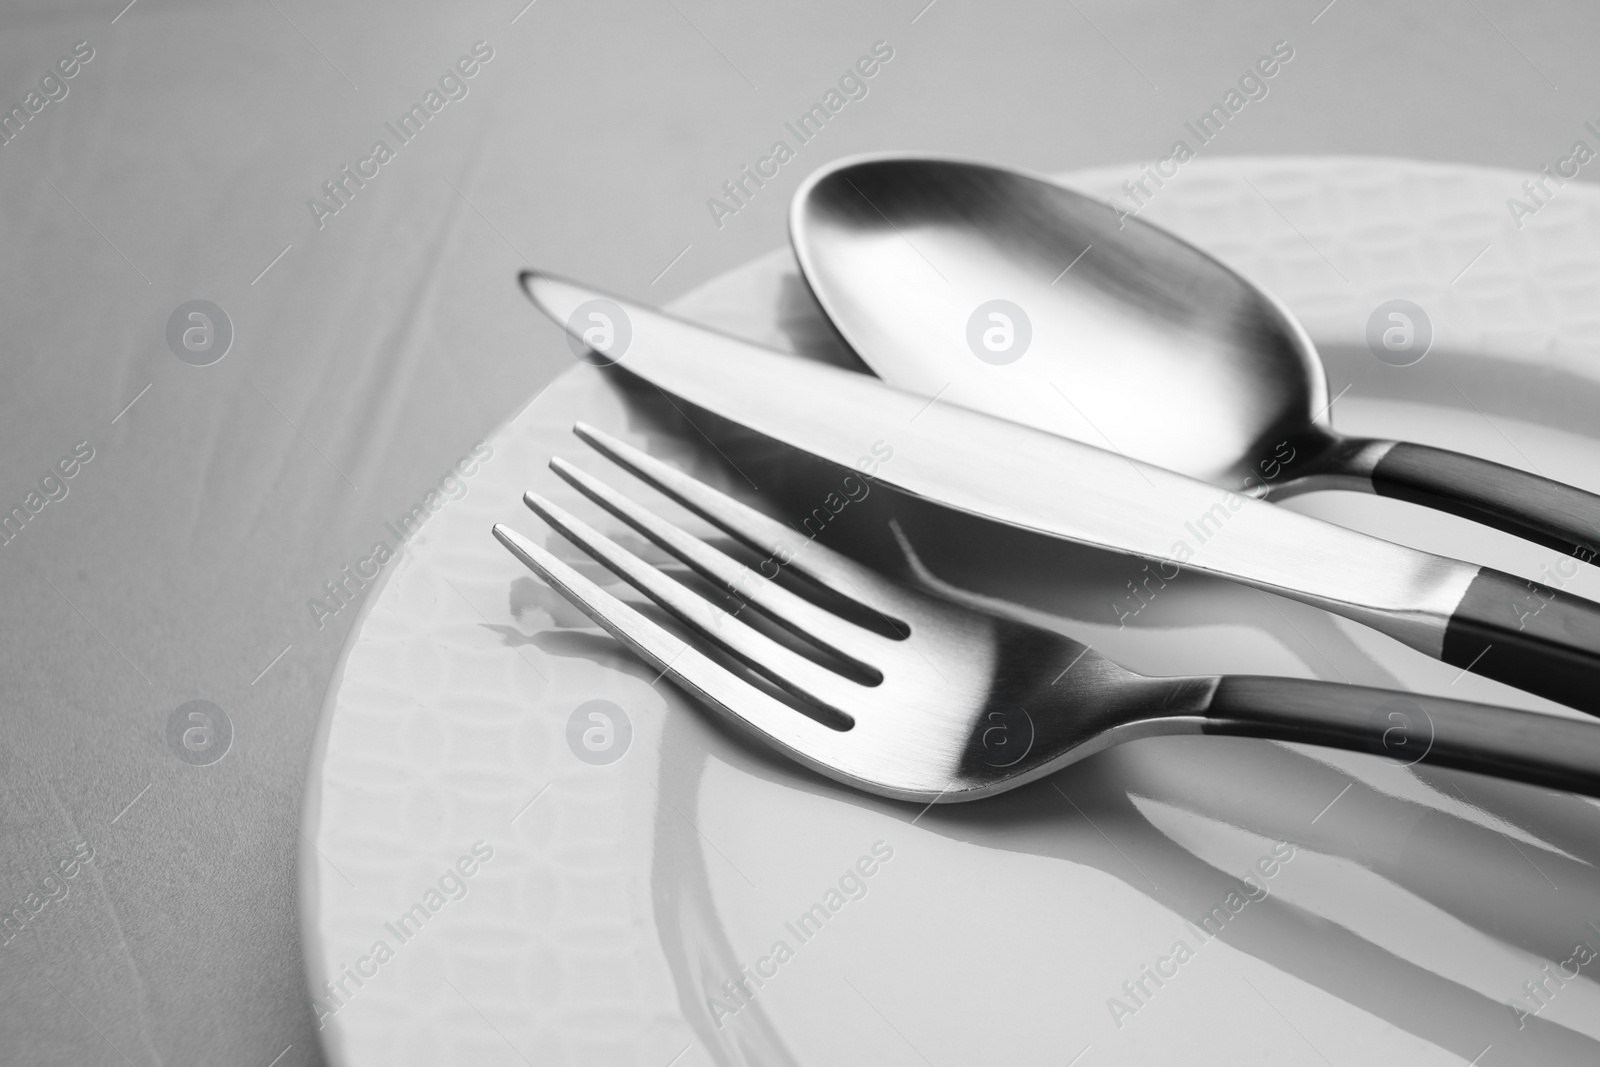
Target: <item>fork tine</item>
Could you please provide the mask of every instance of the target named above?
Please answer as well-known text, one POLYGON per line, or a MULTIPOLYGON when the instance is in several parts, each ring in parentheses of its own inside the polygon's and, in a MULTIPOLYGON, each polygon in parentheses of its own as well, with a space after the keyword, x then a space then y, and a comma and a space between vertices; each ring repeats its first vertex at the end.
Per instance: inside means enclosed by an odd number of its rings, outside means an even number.
POLYGON ((528 491, 523 501, 561 534, 684 623, 783 688, 848 721, 842 705, 849 703, 849 688, 856 684, 783 646, 739 620, 546 499, 528 491))
POLYGON ((551 459, 550 468, 585 495, 706 578, 718 584, 800 636, 881 679, 882 674, 846 649, 879 640, 877 635, 863 629, 793 593, 652 512, 595 477, 558 457, 551 459))
POLYGON ((827 547, 636 448, 581 421, 574 426, 574 434, 609 459, 739 541, 828 588, 889 619, 897 632, 906 633, 907 627, 897 614, 898 592, 876 572, 827 547))
POLYGON ((492 527, 495 537, 532 571, 653 668, 736 723, 803 763, 835 778, 840 773, 828 767, 838 757, 830 752, 840 735, 832 728, 800 714, 718 664, 596 585, 541 547, 500 523, 492 527))

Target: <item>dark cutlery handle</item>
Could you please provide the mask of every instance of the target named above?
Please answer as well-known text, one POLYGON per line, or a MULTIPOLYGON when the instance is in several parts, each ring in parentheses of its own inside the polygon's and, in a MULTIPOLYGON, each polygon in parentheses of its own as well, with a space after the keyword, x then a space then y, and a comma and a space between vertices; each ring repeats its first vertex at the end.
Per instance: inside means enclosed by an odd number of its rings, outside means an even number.
POLYGON ((1443 661, 1600 716, 1600 605, 1490 568, 1482 567, 1448 621, 1440 657, 1443 661))
POLYGON ((1594 562, 1600 550, 1600 496, 1530 473, 1452 451, 1406 442, 1395 442, 1371 470, 1371 483, 1376 494, 1409 501, 1476 521, 1570 555, 1584 562, 1594 562))
POLYGON ((1371 753, 1404 762, 1448 767, 1600 797, 1600 724, 1436 697, 1311 680, 1252 676, 1223 676, 1206 711, 1205 733, 1302 742, 1371 753))

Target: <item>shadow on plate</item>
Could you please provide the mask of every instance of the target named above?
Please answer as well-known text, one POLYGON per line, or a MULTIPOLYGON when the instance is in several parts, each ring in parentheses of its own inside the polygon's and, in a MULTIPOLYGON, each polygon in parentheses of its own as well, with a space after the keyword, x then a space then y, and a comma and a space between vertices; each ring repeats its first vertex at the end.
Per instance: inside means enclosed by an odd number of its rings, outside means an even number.
MULTIPOLYGON (((981 802, 922 809, 845 789, 710 721, 679 693, 664 721, 658 788, 676 813, 657 807, 651 874, 657 925, 684 1012, 703 1045, 723 1065, 797 1063, 759 999, 717 1028, 706 1006, 742 964, 720 926, 697 818, 702 778, 712 752, 741 773, 840 803, 867 808, 974 847, 1028 854, 1095 868, 1166 908, 1177 920, 1197 923, 1231 893, 1250 893, 1243 881, 1174 841, 1140 809, 1151 802, 1360 866, 1486 936, 1545 960, 1567 960, 1578 941, 1597 944, 1591 922, 1600 916, 1600 810, 1581 798, 1424 766, 1409 769, 1424 785, 1525 831, 1523 843, 1456 812, 1391 795, 1285 745, 1228 738, 1167 738, 1132 742, 1085 760, 1044 780, 981 802), (1338 796, 1332 815, 1319 813, 1321 798, 1338 796)), ((1592 1065, 1600 1056, 1600 1042, 1563 1025, 1530 1015, 1519 1020, 1506 1005, 1274 892, 1220 929, 1221 941, 1467 1061, 1491 1045, 1516 1048, 1527 1062, 1592 1065)), ((654 675, 606 634, 547 630, 531 640, 550 654, 576 657, 650 681, 654 675)))

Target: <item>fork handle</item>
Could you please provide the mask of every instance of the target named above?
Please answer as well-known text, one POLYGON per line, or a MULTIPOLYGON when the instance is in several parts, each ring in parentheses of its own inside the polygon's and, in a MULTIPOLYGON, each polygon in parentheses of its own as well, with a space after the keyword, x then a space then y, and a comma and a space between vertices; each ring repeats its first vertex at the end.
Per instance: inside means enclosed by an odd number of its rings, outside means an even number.
POLYGON ((1222 676, 1205 711, 1204 733, 1309 743, 1371 753, 1407 763, 1421 762, 1600 797, 1600 724, 1550 715, 1395 691, 1303 679, 1251 676, 1222 676))

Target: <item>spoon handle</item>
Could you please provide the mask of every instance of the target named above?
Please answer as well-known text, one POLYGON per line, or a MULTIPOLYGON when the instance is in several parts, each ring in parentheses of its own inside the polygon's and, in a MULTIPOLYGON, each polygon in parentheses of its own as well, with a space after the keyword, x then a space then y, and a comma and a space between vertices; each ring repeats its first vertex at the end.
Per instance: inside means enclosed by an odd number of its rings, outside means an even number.
POLYGON ((1583 562, 1594 562, 1600 550, 1600 496, 1527 472, 1457 452, 1406 442, 1393 442, 1371 470, 1372 489, 1379 495, 1405 500, 1470 519, 1570 555, 1583 562))
POLYGON ((1207 733, 1308 743, 1376 754, 1407 764, 1422 762, 1600 797, 1600 724, 1430 696, 1304 679, 1224 675, 1213 693, 1202 729, 1207 733))

